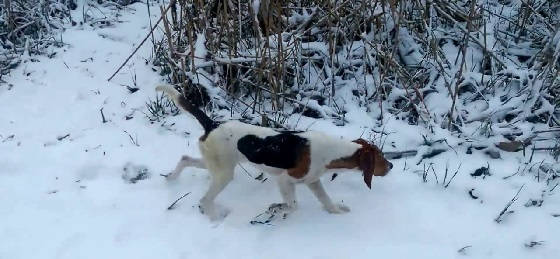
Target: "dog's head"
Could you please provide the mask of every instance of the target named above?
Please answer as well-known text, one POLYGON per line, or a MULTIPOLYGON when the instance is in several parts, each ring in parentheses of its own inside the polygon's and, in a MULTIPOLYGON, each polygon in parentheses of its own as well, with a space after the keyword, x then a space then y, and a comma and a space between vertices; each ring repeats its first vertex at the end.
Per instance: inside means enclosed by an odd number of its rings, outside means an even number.
POLYGON ((390 170, 394 166, 389 161, 384 158, 383 154, 380 149, 376 146, 363 139, 358 139, 354 141, 354 142, 362 146, 358 151, 358 164, 360 169, 363 173, 365 183, 371 190, 371 183, 373 175, 378 176, 383 176, 387 175, 390 170))

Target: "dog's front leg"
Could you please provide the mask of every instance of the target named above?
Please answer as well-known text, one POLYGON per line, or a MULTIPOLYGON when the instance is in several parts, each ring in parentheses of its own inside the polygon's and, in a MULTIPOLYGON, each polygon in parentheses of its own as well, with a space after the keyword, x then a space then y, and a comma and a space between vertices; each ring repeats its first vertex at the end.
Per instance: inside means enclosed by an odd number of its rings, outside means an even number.
POLYGON ((280 192, 283 199, 283 204, 274 204, 270 205, 269 210, 280 210, 290 212, 298 208, 297 207, 295 193, 295 184, 290 180, 290 176, 286 174, 282 174, 277 177, 277 181, 280 192))
POLYGON ((307 185, 311 190, 317 198, 323 205, 324 209, 328 211, 330 213, 334 213, 338 214, 345 213, 350 211, 349 207, 346 206, 341 204, 337 204, 333 203, 328 195, 325 190, 320 180, 318 179, 319 180, 309 183, 307 183, 307 185))

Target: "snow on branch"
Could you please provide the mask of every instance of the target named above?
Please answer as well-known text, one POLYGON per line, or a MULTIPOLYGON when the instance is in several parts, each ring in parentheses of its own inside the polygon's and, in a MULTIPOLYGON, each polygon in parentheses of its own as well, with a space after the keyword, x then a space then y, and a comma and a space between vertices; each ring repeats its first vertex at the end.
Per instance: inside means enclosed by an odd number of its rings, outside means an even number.
POLYGON ((380 1, 343 0, 339 1, 197 1, 177 1, 177 7, 169 14, 163 46, 172 46, 169 53, 160 53, 158 63, 171 82, 186 88, 207 91, 212 98, 213 108, 228 107, 246 118, 259 114, 277 118, 278 124, 291 116, 309 116, 344 121, 344 114, 352 109, 364 109, 381 121, 387 113, 413 124, 439 125, 450 130, 463 132, 466 125, 497 124, 503 127, 527 122, 553 126, 560 125, 560 83, 557 78, 560 67, 560 33, 556 29, 560 23, 560 1, 535 0, 529 4, 524 1, 479 1, 469 0, 447 1, 380 1))

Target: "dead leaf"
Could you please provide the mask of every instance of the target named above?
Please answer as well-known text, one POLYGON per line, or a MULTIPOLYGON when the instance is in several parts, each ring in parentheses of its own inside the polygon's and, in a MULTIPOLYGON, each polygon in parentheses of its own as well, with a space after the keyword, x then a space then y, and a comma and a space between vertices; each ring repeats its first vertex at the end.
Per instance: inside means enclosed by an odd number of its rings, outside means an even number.
POLYGON ((522 150, 524 143, 520 141, 511 141, 509 142, 499 142, 499 143, 495 145, 500 149, 507 152, 516 152, 522 150))

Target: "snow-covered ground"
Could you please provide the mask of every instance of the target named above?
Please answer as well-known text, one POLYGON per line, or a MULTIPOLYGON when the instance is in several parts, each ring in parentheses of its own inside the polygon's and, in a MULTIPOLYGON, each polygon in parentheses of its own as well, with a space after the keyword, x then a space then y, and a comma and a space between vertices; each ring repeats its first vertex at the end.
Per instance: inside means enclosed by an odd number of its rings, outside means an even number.
MULTIPOLYGON (((208 186, 208 176, 204 170, 188 168, 176 182, 168 182, 158 174, 169 172, 183 153, 200 157, 196 143, 203 130, 192 117, 182 114, 152 125, 146 117, 146 102, 155 98, 154 86, 163 80, 146 61, 150 58, 151 46, 146 43, 110 83, 107 79, 149 31, 146 4, 136 3, 124 12, 120 23, 113 27, 98 29, 83 27, 70 28, 61 36, 67 46, 56 50, 55 58, 37 57, 38 62, 27 61, 5 78, 10 84, 0 86, 0 259, 31 258, 463 258, 557 258, 560 254, 560 187, 551 191, 542 180, 527 171, 503 180, 531 159, 521 153, 501 153, 501 159, 491 159, 480 151, 465 155, 465 149, 447 152, 418 164, 419 156, 393 160, 394 168, 388 176, 374 179, 372 191, 366 188, 359 173, 342 173, 334 180, 324 179, 327 190, 334 200, 350 205, 351 213, 333 216, 322 210, 320 204, 305 187, 297 186, 299 209, 284 220, 277 220, 268 225, 250 225, 250 221, 272 203, 281 201, 274 180, 258 181, 252 179, 261 173, 250 167, 236 171, 236 178, 218 198, 218 202, 232 211, 222 222, 211 222, 198 212, 197 202, 208 186), (149 177, 133 184, 122 178, 127 163, 148 168, 149 177), (523 185, 519 197, 501 223, 493 221, 523 185), (447 182, 460 164, 459 172, 447 189, 442 186, 446 164, 450 167, 447 182), (491 175, 483 178, 469 175, 489 163, 491 175), (426 183, 422 179, 423 169, 434 162, 434 171, 429 171, 426 183), (530 199, 543 199, 542 206, 524 206, 530 199), (191 192, 171 211, 168 206, 182 195, 191 192), (126 87, 135 85, 141 89, 131 94, 126 87), (101 108, 107 123, 102 122, 101 108)), ((422 134, 434 139, 446 139, 452 147, 459 141, 444 130, 430 131, 387 117, 385 127, 387 132, 386 150, 415 149, 422 141, 422 134)), ((346 115, 351 123, 340 128, 327 121, 302 120, 297 127, 318 130, 352 139, 359 137, 374 122, 366 113, 355 111, 346 115)), ((535 153, 532 162, 555 163, 546 153, 535 153)), ((79 20, 81 6, 73 15, 79 20)))

